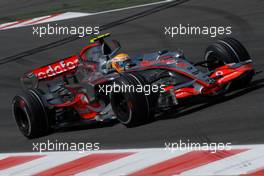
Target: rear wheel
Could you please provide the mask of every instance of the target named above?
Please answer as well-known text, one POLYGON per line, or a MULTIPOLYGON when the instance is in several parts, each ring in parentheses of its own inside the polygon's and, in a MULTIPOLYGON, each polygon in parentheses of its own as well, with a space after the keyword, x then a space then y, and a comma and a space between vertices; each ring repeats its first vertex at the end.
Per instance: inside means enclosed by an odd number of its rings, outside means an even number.
MULTIPOLYGON (((134 91, 129 91, 127 88, 126 91, 122 90, 117 92, 113 91, 112 92, 110 97, 111 101, 111 105, 114 112, 117 117, 118 120, 123 124, 129 127, 140 125, 150 121, 154 115, 155 109, 155 95, 151 92, 150 95, 145 95, 144 91, 140 92, 134 91)), ((127 86, 128 87, 130 86, 135 88, 138 86, 142 86, 142 87, 147 84, 146 80, 144 80, 144 78, 139 75, 135 73, 124 73, 123 75, 114 82, 117 86, 123 87, 123 88, 127 86)))
POLYGON ((47 110, 42 100, 41 95, 41 91, 37 89, 31 89, 24 91, 17 95, 13 98, 13 113, 18 127, 22 134, 28 138, 34 138, 42 136, 48 133, 50 129, 49 124, 47 110))
MULTIPOLYGON (((226 64, 244 62, 242 61, 250 60, 251 58, 249 54, 243 45, 237 40, 233 38, 229 37, 227 38, 221 39, 207 47, 206 51, 205 52, 205 59, 207 62, 208 71, 211 71, 216 69, 217 68, 226 64)), ((248 73, 247 73, 239 78, 239 79, 233 81, 232 85, 237 87, 243 87, 249 84, 252 79, 254 72, 253 71, 248 73)))

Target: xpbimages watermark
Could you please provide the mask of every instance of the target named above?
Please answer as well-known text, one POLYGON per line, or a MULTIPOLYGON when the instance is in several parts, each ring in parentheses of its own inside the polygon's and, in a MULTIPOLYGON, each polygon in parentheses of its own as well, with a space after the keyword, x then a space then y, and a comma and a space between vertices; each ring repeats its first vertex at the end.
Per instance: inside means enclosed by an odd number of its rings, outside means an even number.
POLYGON ((32 34, 36 36, 41 37, 48 35, 78 35, 79 37, 83 37, 87 35, 93 34, 97 35, 100 33, 99 28, 99 26, 61 26, 56 25, 58 24, 52 25, 48 24, 44 26, 33 26, 32 29, 32 34))
POLYGON ((144 93, 146 95, 150 95, 153 91, 153 93, 162 92, 160 93, 165 92, 165 85, 140 85, 142 84, 134 85, 122 85, 116 84, 115 82, 111 85, 99 85, 99 92, 104 93, 107 95, 111 93, 112 92, 118 93, 121 92, 125 93, 127 92, 132 93, 136 92, 137 93, 144 93))
POLYGON ((164 143, 165 147, 165 150, 173 152, 178 150, 182 151, 197 150, 207 151, 211 151, 211 153, 216 153, 217 151, 230 150, 232 149, 231 144, 232 143, 215 143, 213 142, 209 143, 205 142, 201 143, 190 142, 189 140, 185 141, 180 140, 176 142, 166 142, 164 143))
POLYGON ((228 35, 232 34, 232 27, 230 26, 193 26, 189 24, 186 25, 180 24, 177 26, 165 26, 164 29, 164 34, 169 36, 172 37, 182 35, 202 35, 209 36, 213 38, 218 36, 221 35, 228 35))
POLYGON ((100 150, 100 143, 82 142, 77 142, 79 143, 73 142, 61 142, 57 140, 54 141, 48 140, 44 142, 33 142, 32 145, 32 151, 42 152, 49 151, 74 151, 82 153, 82 152, 89 151, 95 151, 100 150))

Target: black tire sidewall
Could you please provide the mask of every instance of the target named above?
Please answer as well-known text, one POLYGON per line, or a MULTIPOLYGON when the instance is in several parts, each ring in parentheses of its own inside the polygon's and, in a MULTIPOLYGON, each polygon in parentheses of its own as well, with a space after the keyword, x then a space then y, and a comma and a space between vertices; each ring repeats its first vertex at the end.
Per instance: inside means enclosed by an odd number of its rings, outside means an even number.
POLYGON ((13 100, 13 113, 19 129, 25 137, 32 138, 39 137, 45 135, 48 131, 47 117, 47 113, 45 112, 45 108, 41 102, 38 100, 42 100, 35 96, 37 95, 31 92, 35 90, 25 90, 27 91, 22 91, 20 94, 15 96, 13 100), (29 130, 28 131, 24 131, 19 125, 20 125, 17 118, 20 118, 15 114, 16 109, 14 108, 22 108, 18 106, 21 101, 23 101, 25 105, 24 104, 24 109, 20 109, 24 112, 26 110, 28 122, 29 126, 29 130))
MULTIPOLYGON (((251 58, 248 52, 244 46, 237 40, 231 37, 226 37, 208 46, 205 52, 205 60, 211 60, 215 59, 213 57, 209 57, 210 55, 208 54, 212 53, 215 55, 219 56, 218 61, 223 63, 222 65, 226 64, 231 63, 237 63, 242 62, 248 60, 252 59, 251 58)), ((245 73, 247 74, 243 75, 237 79, 233 80, 230 87, 241 88, 248 84, 252 80, 253 74, 254 73, 245 73)), ((211 71, 221 65, 210 65, 208 62, 208 71, 211 71)))
MULTIPOLYGON (((116 103, 114 99, 114 92, 112 92, 110 97, 111 101, 112 108, 114 112, 117 116, 117 119, 123 124, 129 127, 135 126, 138 125, 145 123, 149 120, 150 113, 150 109, 149 105, 148 100, 144 92, 140 93, 136 92, 123 92, 122 94, 126 101, 132 103, 132 106, 130 110, 130 115, 125 121, 124 118, 119 116, 120 115, 117 111, 116 103)), ((123 85, 131 85, 135 86, 138 84, 145 85, 139 79, 137 80, 132 76, 128 74, 122 74, 122 76, 116 80, 116 84, 123 85)))

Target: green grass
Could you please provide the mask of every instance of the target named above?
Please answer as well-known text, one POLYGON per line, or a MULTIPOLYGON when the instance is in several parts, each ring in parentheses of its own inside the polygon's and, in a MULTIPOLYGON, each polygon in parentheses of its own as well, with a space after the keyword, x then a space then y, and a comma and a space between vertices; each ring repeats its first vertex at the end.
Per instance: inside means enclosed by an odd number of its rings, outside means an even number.
MULTIPOLYGON (((44 4, 34 4, 33 6, 29 6, 29 8, 24 8, 24 9, 20 11, 16 11, 12 14, 0 17, 0 23, 32 18, 37 17, 48 15, 56 13, 67 12, 96 12, 126 7, 143 4, 155 2, 159 1, 161 0, 99 0, 65 0, 58 2, 50 1, 50 3, 44 4)), ((35 0, 36 3, 37 0, 35 0)))

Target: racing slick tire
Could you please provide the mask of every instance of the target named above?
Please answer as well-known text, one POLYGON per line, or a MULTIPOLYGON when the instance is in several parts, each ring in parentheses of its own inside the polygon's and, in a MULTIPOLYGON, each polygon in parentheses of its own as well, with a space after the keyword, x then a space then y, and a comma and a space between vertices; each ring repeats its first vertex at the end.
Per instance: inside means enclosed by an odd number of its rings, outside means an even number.
POLYGON ((47 110, 41 98, 41 91, 37 89, 30 89, 23 91, 14 97, 12 102, 13 104, 13 112, 18 129, 21 131, 24 136, 30 139, 40 137, 45 135, 50 132, 50 129, 48 119, 47 110))
MULTIPOLYGON (((219 67, 229 63, 237 63, 249 60, 251 60, 251 58, 248 52, 245 48, 239 41, 234 38, 230 37, 226 37, 208 46, 205 52, 205 61, 207 61, 207 65, 208 71, 211 71, 219 67)), ((251 81, 253 77, 255 71, 251 71, 234 80, 231 85, 232 88, 241 88, 247 86, 251 81)))
MULTIPOLYGON (((152 120, 155 112, 155 100, 157 96, 155 94, 151 93, 149 95, 145 95, 144 91, 140 92, 132 91, 124 91, 123 90, 116 92, 117 91, 112 91, 110 96, 110 100, 112 108, 118 120, 124 125, 128 127, 138 126, 139 125, 144 124, 152 120)), ((147 84, 147 82, 144 78, 144 77, 136 73, 123 73, 120 77, 115 80, 114 83, 119 86, 124 87, 132 86, 136 88, 139 84, 139 86, 143 86, 147 84)))

